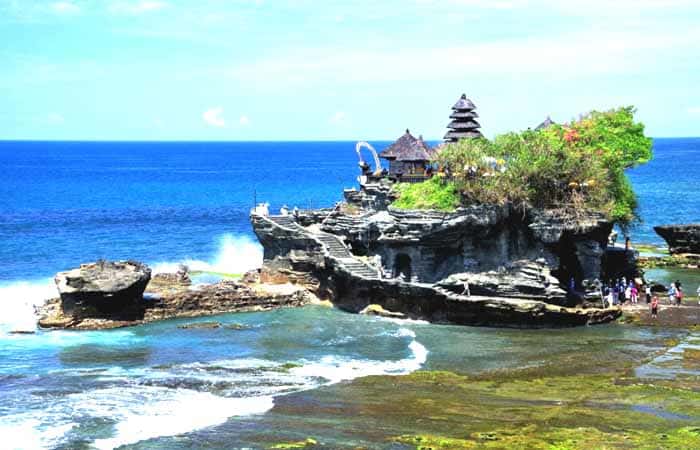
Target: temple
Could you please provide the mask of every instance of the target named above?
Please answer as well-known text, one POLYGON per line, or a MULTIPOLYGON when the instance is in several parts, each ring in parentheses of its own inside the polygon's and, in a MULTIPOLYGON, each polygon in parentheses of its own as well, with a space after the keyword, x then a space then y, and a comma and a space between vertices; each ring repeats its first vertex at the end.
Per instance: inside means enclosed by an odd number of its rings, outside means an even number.
POLYGON ((549 117, 551 116, 547 116, 547 118, 540 124, 535 128, 535 131, 539 131, 545 129, 557 124, 549 117))
POLYGON ((416 182, 423 181, 431 176, 432 172, 431 161, 435 155, 435 151, 420 136, 416 139, 407 128, 405 133, 389 146, 380 153, 379 157, 388 161, 389 165, 388 176, 392 179, 402 182, 416 182))
POLYGON ((445 142, 457 142, 463 138, 479 138, 484 137, 479 130, 480 124, 475 120, 478 116, 475 110, 476 108, 472 101, 463 94, 452 108, 453 112, 450 116, 452 120, 447 127, 449 130, 444 137, 445 142))

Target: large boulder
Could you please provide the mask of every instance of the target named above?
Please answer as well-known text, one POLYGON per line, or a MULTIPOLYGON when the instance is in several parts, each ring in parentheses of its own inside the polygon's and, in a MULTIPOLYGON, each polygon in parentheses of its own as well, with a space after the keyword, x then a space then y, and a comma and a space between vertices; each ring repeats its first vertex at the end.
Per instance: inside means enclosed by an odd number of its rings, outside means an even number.
POLYGON ((700 224, 676 224, 674 225, 669 225, 655 226, 654 229, 667 243, 669 247, 669 251, 673 254, 685 253, 700 254, 700 224))
POLYGON ((69 316, 104 316, 119 315, 128 316, 142 313, 143 293, 151 277, 151 270, 144 264, 133 261, 121 261, 115 262, 99 261, 92 263, 83 264, 78 268, 56 274, 55 281, 60 295, 62 315, 69 316))

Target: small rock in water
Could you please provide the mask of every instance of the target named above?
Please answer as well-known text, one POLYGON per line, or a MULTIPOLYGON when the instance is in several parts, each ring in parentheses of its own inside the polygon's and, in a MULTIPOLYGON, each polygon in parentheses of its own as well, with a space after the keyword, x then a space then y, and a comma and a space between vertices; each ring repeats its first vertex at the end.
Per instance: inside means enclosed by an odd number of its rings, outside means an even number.
POLYGON ((360 314, 382 316, 380 317, 398 318, 405 318, 405 314, 398 312, 389 311, 384 309, 381 305, 375 304, 371 304, 367 306, 367 307, 360 311, 360 314))
POLYGON ((191 323, 177 326, 182 329, 217 329, 222 327, 222 324, 219 322, 198 322, 196 323, 191 323))

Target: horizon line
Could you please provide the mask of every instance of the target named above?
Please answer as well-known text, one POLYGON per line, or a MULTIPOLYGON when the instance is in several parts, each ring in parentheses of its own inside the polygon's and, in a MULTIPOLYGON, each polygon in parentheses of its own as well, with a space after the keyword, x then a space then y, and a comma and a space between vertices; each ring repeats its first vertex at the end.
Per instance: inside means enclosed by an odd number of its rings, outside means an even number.
MULTIPOLYGON (((305 143, 314 142, 323 143, 346 142, 374 141, 385 142, 391 142, 397 140, 394 138, 344 139, 312 139, 308 140, 296 139, 262 140, 226 140, 202 139, 198 140, 194 139, 37 139, 0 139, 0 143, 28 143, 32 142, 37 143, 305 143)), ((700 135, 696 136, 651 136, 650 139, 700 139, 700 135)), ((427 137, 426 141, 443 141, 442 138, 431 139, 427 137)))

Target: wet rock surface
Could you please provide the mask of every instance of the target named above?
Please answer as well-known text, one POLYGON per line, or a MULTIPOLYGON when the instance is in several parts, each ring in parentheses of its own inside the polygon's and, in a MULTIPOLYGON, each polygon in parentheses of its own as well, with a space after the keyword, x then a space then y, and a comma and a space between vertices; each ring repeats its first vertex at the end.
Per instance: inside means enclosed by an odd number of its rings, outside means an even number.
POLYGON ((131 326, 154 321, 175 318, 205 316, 231 312, 262 311, 282 307, 291 307, 304 305, 314 298, 304 288, 297 286, 272 286, 259 282, 259 276, 250 273, 245 282, 228 280, 212 284, 192 286, 180 276, 154 275, 155 282, 149 285, 138 298, 131 298, 123 310, 112 308, 107 310, 85 307, 66 310, 62 297, 49 300, 39 309, 39 325, 43 328, 58 328, 84 330, 107 329, 131 326))
POLYGON ((98 261, 98 262, 83 264, 78 268, 56 274, 55 281, 61 300, 61 308, 64 315, 76 317, 102 315, 118 315, 127 318, 139 315, 141 307, 140 303, 145 289, 151 277, 151 270, 144 264, 133 261, 98 261))
POLYGON ((683 224, 655 226, 654 229, 667 243, 671 254, 700 254, 700 224, 683 224))
MULTIPOLYGON (((372 304, 415 318, 463 324, 520 327, 566 326, 605 322, 620 317, 619 309, 584 308, 583 299, 595 280, 605 276, 605 259, 612 224, 595 212, 539 211, 519 211, 508 205, 474 205, 451 212, 398 210, 385 205, 384 197, 373 202, 371 190, 346 191, 347 205, 324 211, 300 211, 290 216, 251 216, 253 228, 264 248, 264 265, 262 271, 267 279, 303 284, 320 297, 329 298, 340 308, 358 313, 372 304), (470 284, 471 292, 466 292, 465 283, 470 284)), ((622 248, 624 255, 608 258, 617 271, 636 277, 634 254, 622 248)))

